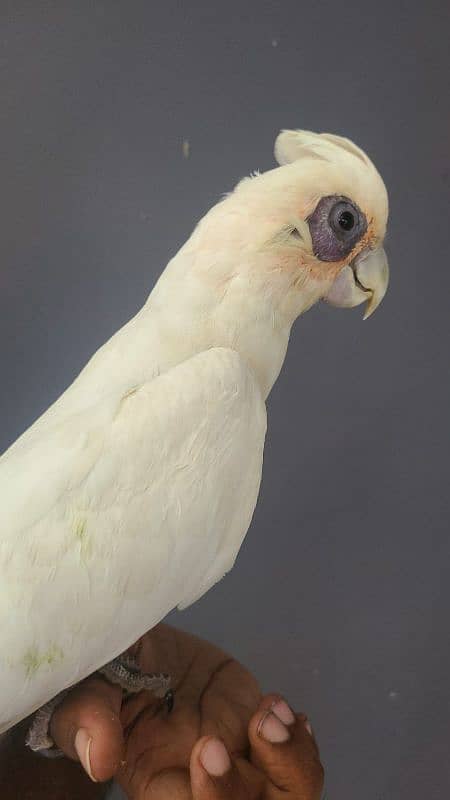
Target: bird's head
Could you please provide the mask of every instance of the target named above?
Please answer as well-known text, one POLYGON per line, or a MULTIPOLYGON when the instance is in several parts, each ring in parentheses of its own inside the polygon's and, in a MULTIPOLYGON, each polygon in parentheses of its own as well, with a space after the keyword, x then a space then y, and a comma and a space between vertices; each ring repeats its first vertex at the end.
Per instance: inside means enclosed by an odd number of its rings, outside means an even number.
POLYGON ((366 302, 365 319, 375 310, 385 294, 388 283, 388 265, 383 246, 388 213, 387 192, 381 177, 366 154, 349 140, 335 135, 286 130, 281 132, 275 141, 275 158, 280 166, 263 174, 243 179, 225 202, 228 212, 218 206, 211 219, 205 218, 207 226, 219 221, 215 213, 220 213, 221 238, 230 247, 239 250, 240 278, 248 263, 248 281, 277 297, 277 307, 293 319, 321 298, 336 306, 351 307, 366 302))
POLYGON ((275 156, 280 166, 290 168, 293 176, 297 170, 302 176, 300 219, 297 226, 294 218, 291 236, 298 239, 305 265, 324 283, 325 291, 322 296, 331 304, 343 307, 353 307, 367 301, 365 319, 377 308, 387 289, 389 276, 388 263, 382 244, 385 236, 388 213, 388 201, 386 189, 379 174, 365 153, 346 138, 328 134, 317 134, 301 131, 282 131, 275 142, 275 156))

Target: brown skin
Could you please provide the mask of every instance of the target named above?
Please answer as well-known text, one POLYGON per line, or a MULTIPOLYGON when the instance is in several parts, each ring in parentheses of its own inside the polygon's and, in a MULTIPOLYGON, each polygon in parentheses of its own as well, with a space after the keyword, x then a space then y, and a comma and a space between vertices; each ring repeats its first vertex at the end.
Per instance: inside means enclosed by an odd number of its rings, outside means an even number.
POLYGON ((74 747, 75 734, 82 726, 92 738, 90 753, 91 772, 98 781, 107 781, 113 774, 130 800, 319 800, 323 783, 323 773, 315 740, 308 731, 305 715, 297 714, 292 724, 284 727, 286 742, 272 744, 265 739, 260 724, 280 696, 262 697, 255 679, 236 661, 211 644, 165 625, 159 625, 137 643, 133 650, 142 669, 149 671, 165 671, 171 673, 176 704, 170 715, 161 701, 144 691, 124 701, 121 690, 95 674, 75 688, 53 714, 51 729, 52 737, 70 759, 47 760, 32 753, 23 746, 24 726, 18 726, 3 742, 0 751, 0 786, 2 800, 39 800, 50 797, 59 800, 93 799, 105 796, 105 783, 93 783, 76 762, 78 757, 74 747), (222 777, 211 777, 202 765, 201 755, 204 745, 217 737, 222 741, 231 757, 231 766, 222 777))

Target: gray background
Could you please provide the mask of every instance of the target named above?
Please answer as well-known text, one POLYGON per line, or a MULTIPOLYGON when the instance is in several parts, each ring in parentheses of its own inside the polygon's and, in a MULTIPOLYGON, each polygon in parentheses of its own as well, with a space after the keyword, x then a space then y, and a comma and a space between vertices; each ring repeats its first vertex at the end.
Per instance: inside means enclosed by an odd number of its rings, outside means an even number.
POLYGON ((447 98, 448 42, 447 3, 380 2, 189 2, 1 3, 1 71, 0 442, 2 450, 54 400, 100 344, 142 305, 158 274, 204 212, 245 173, 272 167, 272 143, 280 127, 301 127, 347 134, 370 153, 387 182, 392 210, 387 244, 393 277, 387 300, 368 323, 361 323, 361 308, 347 313, 320 305, 297 322, 283 372, 269 400, 269 428, 262 493, 251 529, 233 573, 186 613, 173 616, 175 623, 222 644, 256 672, 265 688, 280 691, 309 714, 322 747, 330 799, 339 800, 442 799, 450 788, 448 476, 447 463, 449 396, 448 358, 449 248, 447 193, 449 179, 447 98), (183 158, 182 140, 190 140, 190 158, 183 158))

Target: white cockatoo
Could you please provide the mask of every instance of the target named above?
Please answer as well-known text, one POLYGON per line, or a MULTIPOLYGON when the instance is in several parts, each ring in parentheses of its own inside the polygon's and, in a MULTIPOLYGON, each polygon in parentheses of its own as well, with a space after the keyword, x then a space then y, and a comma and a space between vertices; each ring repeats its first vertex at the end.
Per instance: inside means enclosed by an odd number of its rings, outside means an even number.
POLYGON ((354 306, 367 301, 366 317, 379 305, 388 285, 388 267, 383 247, 388 211, 387 193, 382 179, 365 153, 344 137, 299 131, 283 131, 275 142, 276 169, 246 179, 208 212, 160 277, 143 308, 96 353, 71 386, 0 458, 0 731, 4 731, 63 690, 114 659, 175 607, 184 608, 201 596, 232 567, 251 520, 260 485, 266 422, 265 401, 282 367, 293 321, 322 297, 337 306, 354 306))

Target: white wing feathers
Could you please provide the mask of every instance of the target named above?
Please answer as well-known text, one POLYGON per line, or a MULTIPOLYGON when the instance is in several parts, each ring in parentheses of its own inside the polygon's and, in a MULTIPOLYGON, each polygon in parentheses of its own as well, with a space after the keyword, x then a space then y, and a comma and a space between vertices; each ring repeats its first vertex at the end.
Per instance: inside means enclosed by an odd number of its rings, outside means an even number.
POLYGON ((215 348, 194 356, 150 382, 130 390, 125 396, 110 395, 96 406, 67 418, 59 414, 59 422, 30 437, 26 446, 6 452, 0 462, 0 633, 0 732, 33 711, 60 690, 86 676, 125 649, 176 605, 186 605, 201 595, 232 566, 251 519, 259 490, 266 423, 265 406, 256 380, 235 351, 215 348))

